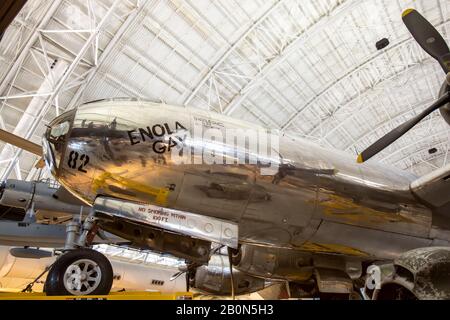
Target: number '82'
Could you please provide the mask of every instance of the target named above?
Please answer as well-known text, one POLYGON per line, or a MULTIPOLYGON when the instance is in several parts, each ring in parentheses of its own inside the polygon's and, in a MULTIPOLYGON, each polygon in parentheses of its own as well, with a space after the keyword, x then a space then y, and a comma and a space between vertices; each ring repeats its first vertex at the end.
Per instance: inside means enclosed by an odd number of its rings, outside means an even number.
POLYGON ((84 154, 79 155, 79 153, 75 151, 71 151, 69 155, 68 163, 67 163, 70 168, 72 169, 76 169, 81 172, 86 173, 85 167, 88 165, 89 161, 90 160, 88 155, 84 154))

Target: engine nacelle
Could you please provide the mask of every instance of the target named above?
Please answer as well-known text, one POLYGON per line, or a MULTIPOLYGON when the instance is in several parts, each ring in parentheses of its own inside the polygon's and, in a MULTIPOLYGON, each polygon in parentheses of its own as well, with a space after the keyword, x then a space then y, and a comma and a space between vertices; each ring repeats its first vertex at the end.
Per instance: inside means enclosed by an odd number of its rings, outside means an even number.
MULTIPOLYGON (((192 280, 191 286, 206 293, 216 295, 231 295, 231 278, 228 260, 228 256, 216 254, 212 256, 208 265, 198 267, 192 280)), ((245 273, 233 268, 235 294, 246 294, 256 292, 265 288, 265 280, 245 274, 245 273)))
POLYGON ((62 201, 56 196, 57 188, 53 188, 47 182, 33 182, 10 179, 4 182, 3 182, 0 188, 0 204, 4 206, 27 209, 32 201, 34 204, 34 209, 38 211, 53 212, 62 212, 66 214, 80 214, 80 209, 83 210, 83 214, 89 214, 89 208, 80 202, 79 204, 62 201))
POLYGON ((432 300, 441 299, 446 300, 450 299, 450 248, 446 247, 430 247, 412 250, 402 255, 391 264, 391 267, 382 266, 379 272, 375 272, 376 279, 375 283, 376 287, 373 293, 372 300, 432 300))

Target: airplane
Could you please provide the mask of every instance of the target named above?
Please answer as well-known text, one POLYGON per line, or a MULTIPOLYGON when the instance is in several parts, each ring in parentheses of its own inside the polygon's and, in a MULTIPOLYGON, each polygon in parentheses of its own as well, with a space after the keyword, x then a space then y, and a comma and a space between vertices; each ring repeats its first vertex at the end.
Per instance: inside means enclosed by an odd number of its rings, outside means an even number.
MULTIPOLYGON (((43 139, 43 153, 36 150, 40 147, 17 137, 4 140, 44 157, 46 165, 61 186, 91 209, 82 224, 76 224, 67 232, 65 251, 50 269, 45 285, 48 295, 108 294, 112 284, 111 264, 102 254, 88 248, 99 228, 125 239, 137 246, 171 254, 188 260, 187 268, 178 272, 193 280, 214 254, 213 244, 226 248, 231 268, 256 279, 266 279, 290 282, 291 291, 299 295, 334 299, 358 296, 356 291, 366 286, 370 297, 378 299, 450 299, 449 271, 450 263, 450 165, 420 178, 386 165, 366 161, 392 143, 430 113, 439 109, 446 122, 450 124, 449 76, 437 101, 422 113, 385 136, 361 153, 356 161, 346 153, 326 149, 305 140, 274 132, 258 125, 196 108, 179 107, 131 99, 113 99, 86 103, 57 117, 50 123, 43 139), (385 265, 391 266, 389 275, 382 274, 385 265), (367 280, 376 282, 374 287, 367 286, 367 280)), ((442 37, 428 21, 412 8, 403 12, 403 21, 422 48, 438 61, 446 74, 450 72, 450 50, 442 37)), ((253 289, 248 281, 236 281, 231 271, 229 277, 215 277, 212 285, 229 294, 253 289)))

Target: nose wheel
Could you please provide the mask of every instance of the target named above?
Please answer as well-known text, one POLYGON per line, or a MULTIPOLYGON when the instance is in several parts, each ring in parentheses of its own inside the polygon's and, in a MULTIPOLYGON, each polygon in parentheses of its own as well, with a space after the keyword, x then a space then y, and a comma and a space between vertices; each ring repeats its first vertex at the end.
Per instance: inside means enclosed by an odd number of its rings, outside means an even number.
POLYGON ((68 252, 59 257, 50 270, 46 280, 45 287, 46 293, 51 296, 58 295, 105 295, 109 294, 113 280, 113 272, 112 267, 108 259, 102 254, 94 250, 86 249, 77 249, 68 252))

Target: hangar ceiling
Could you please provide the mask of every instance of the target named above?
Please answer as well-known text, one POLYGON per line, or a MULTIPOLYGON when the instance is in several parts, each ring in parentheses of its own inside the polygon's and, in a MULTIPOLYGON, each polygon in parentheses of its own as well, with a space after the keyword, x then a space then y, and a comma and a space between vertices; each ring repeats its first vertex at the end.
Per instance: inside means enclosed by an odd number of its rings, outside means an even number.
MULTIPOLYGON (((84 102, 111 97, 132 97, 178 105, 188 105, 263 124, 355 155, 387 132, 421 111, 436 98, 443 79, 439 65, 414 42, 401 20, 401 12, 408 7, 417 8, 449 41, 450 21, 450 0, 395 1, 391 0, 159 0, 29 0, 0 41, 0 127, 38 143, 47 123, 55 116, 84 102), (380 51, 374 44, 383 38, 389 39, 390 45, 380 51)), ((438 113, 434 113, 418 126, 373 159, 422 175, 446 164, 450 145, 450 130, 438 113)), ((1 143, 0 148, 0 178, 34 179, 38 173, 33 167, 38 158, 28 153, 1 143)))

